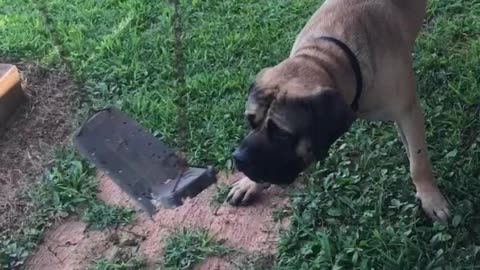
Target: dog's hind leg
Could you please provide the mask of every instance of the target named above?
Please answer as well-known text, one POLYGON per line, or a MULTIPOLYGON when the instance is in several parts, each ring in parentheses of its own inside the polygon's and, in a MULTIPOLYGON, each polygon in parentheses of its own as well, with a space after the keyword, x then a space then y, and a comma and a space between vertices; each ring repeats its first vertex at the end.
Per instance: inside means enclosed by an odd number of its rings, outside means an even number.
POLYGON ((408 157, 410 157, 409 147, 408 146, 408 142, 406 140, 405 135, 402 130, 398 124, 396 124, 398 133, 400 138, 402 142, 405 147, 406 152, 408 157))
POLYGON ((401 131, 405 136, 405 145, 409 154, 410 170, 411 176, 417 192, 417 197, 421 200, 423 209, 431 218, 435 219, 446 220, 449 215, 448 205, 444 197, 437 186, 435 182, 431 164, 427 150, 427 145, 425 139, 424 121, 420 106, 416 103, 409 108, 398 122, 401 131))

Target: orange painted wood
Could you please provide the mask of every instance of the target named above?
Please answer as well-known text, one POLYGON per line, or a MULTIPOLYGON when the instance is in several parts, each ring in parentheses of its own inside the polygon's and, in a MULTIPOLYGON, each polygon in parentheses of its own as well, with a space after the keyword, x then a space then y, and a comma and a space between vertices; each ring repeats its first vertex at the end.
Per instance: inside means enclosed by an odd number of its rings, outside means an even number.
POLYGON ((13 113, 26 101, 26 97, 22 89, 20 78, 18 70, 14 65, 8 64, 4 64, 0 63, 0 126, 4 124, 13 113))

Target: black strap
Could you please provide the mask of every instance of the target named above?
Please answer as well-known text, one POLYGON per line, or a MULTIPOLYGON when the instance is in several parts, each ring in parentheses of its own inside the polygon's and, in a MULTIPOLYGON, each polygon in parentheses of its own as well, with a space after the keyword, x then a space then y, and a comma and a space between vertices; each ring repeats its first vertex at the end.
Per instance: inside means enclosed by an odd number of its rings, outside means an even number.
POLYGON ((348 57, 356 78, 356 94, 352 103, 351 106, 354 111, 357 111, 359 106, 359 100, 361 96, 363 88, 363 79, 361 70, 359 62, 357 58, 350 48, 344 43, 341 41, 335 38, 326 36, 322 36, 317 39, 319 39, 331 42, 338 46, 339 48, 343 50, 348 57))

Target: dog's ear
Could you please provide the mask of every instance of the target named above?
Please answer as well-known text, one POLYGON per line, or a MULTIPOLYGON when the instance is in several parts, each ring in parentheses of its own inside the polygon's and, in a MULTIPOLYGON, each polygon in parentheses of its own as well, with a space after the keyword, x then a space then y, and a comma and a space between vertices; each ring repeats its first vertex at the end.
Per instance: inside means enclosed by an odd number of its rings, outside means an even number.
POLYGON ((250 86, 247 97, 245 114, 248 120, 252 126, 262 123, 266 116, 268 109, 275 97, 275 92, 273 88, 267 87, 262 83, 264 75, 268 72, 268 68, 261 70, 257 76, 257 81, 250 86))
POLYGON ((315 155, 319 160, 326 156, 331 145, 340 137, 347 132, 356 119, 356 115, 350 106, 345 101, 342 95, 338 91, 332 90, 322 90, 309 97, 309 105, 313 121, 311 130, 313 149, 315 155))
POLYGON ((254 128, 262 123, 266 116, 268 109, 273 101, 273 97, 272 93, 265 90, 259 87, 255 84, 252 84, 249 90, 248 97, 247 96, 245 115, 250 124, 252 128, 254 128))

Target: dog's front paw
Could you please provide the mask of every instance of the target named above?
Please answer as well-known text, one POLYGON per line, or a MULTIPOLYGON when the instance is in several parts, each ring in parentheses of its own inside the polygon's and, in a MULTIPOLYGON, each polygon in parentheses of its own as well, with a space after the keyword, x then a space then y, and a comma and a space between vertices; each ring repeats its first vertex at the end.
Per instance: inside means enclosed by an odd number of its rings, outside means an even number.
POLYGON ((418 190, 416 195, 421 201, 422 207, 428 216, 434 220, 445 221, 447 220, 450 214, 448 204, 445 198, 437 187, 433 187, 423 190, 418 190))
POLYGON ((252 199, 262 191, 265 187, 264 185, 256 183, 251 180, 247 177, 245 177, 240 180, 234 183, 226 199, 226 201, 232 205, 236 206, 241 205, 245 205, 251 202, 252 199))

